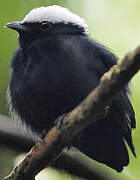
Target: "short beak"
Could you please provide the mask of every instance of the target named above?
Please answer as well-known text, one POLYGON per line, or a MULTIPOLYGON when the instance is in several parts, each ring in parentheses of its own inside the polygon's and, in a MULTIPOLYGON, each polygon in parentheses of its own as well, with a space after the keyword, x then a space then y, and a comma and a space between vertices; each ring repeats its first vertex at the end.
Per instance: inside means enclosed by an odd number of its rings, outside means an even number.
POLYGON ((11 23, 7 23, 5 26, 14 30, 18 32, 25 31, 27 31, 27 27, 25 27, 25 25, 20 22, 9 22, 11 23))

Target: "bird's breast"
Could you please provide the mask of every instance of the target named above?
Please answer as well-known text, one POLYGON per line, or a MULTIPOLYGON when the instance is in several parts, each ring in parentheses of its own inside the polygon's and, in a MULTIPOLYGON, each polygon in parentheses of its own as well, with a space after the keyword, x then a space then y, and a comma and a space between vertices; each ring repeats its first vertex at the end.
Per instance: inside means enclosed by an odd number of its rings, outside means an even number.
POLYGON ((61 115, 70 111, 76 107, 91 91, 91 90, 95 88, 99 82, 95 71, 91 71, 87 68, 83 62, 76 57, 74 60, 71 56, 64 58, 58 56, 53 58, 47 58, 47 54, 44 58, 40 58, 36 60, 36 57, 32 58, 28 58, 25 65, 21 65, 19 64, 17 69, 15 72, 14 67, 12 73, 9 87, 11 99, 12 106, 24 121, 38 131, 42 131, 45 127, 45 129, 49 129, 53 124, 57 117, 61 116, 61 115))

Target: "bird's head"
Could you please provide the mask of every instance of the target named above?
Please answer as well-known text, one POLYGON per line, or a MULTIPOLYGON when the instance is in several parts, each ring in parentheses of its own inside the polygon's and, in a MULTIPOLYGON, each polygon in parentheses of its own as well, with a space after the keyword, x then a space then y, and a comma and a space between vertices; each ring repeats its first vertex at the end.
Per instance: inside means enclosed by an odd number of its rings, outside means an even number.
POLYGON ((64 7, 54 5, 52 6, 42 7, 36 8, 30 11, 21 22, 11 22, 5 25, 8 27, 14 30, 16 30, 19 34, 19 38, 20 42, 28 44, 34 40, 42 38, 50 37, 50 36, 58 34, 83 34, 87 35, 88 33, 88 27, 84 20, 64 7))

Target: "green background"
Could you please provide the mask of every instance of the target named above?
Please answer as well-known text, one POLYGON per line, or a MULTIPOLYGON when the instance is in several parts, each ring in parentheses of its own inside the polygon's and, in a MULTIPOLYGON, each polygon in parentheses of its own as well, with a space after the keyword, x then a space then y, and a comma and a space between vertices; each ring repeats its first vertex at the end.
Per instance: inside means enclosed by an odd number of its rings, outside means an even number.
MULTIPOLYGON (((0 5, 0 113, 7 115, 8 109, 6 103, 6 92, 10 71, 9 69, 10 59, 17 44, 17 33, 10 30, 11 29, 4 28, 4 25, 8 22, 21 20, 32 8, 44 5, 44 6, 48 5, 57 4, 67 7, 84 18, 89 26, 90 33, 90 37, 91 37, 103 44, 112 50, 117 56, 121 58, 124 54, 130 50, 134 49, 140 42, 140 1, 138 0, 85 0, 45 0, 1 0, 0 5)), ((135 180, 140 180, 140 141, 140 110, 139 112, 140 104, 140 73, 133 78, 131 87, 132 93, 132 102, 135 110, 137 122, 137 127, 133 134, 134 142, 137 155, 137 159, 130 155, 130 163, 128 167, 124 171, 121 175, 111 171, 115 175, 123 179, 123 175, 129 176, 130 179, 135 180)), ((0 148, 0 177, 6 174, 12 164, 12 158, 16 157, 16 152, 9 150, 5 148, 0 148), (10 166, 5 165, 10 163, 11 161, 10 166), (3 158, 6 156, 6 159, 3 158)), ((59 179, 58 175, 56 179, 59 179)), ((68 177, 66 178, 63 179, 68 179, 68 177)))

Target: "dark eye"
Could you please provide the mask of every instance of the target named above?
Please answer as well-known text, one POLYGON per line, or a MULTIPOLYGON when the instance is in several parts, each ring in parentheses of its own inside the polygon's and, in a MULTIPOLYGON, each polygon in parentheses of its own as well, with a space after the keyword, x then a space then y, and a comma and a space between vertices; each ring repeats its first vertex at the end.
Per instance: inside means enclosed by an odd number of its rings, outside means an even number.
POLYGON ((44 22, 42 22, 41 24, 41 28, 44 32, 45 31, 51 28, 52 26, 52 24, 46 21, 44 22))

